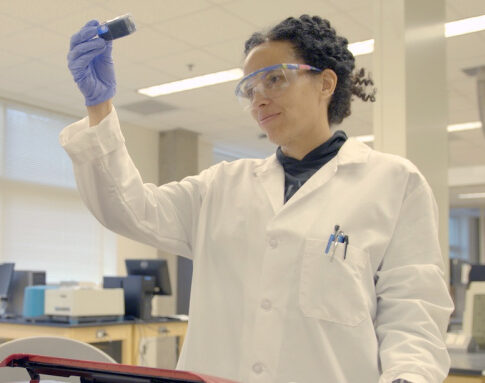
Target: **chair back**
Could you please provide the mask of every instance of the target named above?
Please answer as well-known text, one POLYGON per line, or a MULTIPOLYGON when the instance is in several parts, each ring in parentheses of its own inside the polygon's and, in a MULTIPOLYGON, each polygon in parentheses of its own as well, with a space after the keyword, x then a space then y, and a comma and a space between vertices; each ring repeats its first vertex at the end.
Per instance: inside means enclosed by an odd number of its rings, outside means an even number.
MULTIPOLYGON (((113 358, 101 350, 89 344, 68 338, 47 336, 45 337, 33 337, 17 339, 4 343, 0 344, 0 360, 4 360, 7 356, 18 353, 25 354, 37 354, 46 356, 67 358, 112 363, 117 363, 113 358)), ((5 383, 26 383, 30 381, 28 374, 24 368, 0 368, 0 382, 5 383)), ((55 377, 55 382, 80 382, 78 377, 65 378, 55 377)), ((46 383, 53 377, 47 377, 41 376, 41 382, 46 383)))

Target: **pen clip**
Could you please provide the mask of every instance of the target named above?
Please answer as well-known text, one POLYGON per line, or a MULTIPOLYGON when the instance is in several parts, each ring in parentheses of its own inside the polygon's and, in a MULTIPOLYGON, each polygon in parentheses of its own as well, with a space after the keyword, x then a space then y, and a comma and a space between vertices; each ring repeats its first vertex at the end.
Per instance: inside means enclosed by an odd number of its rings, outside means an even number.
POLYGON ((348 235, 345 235, 344 240, 345 247, 344 248, 344 260, 346 259, 348 244, 349 246, 349 239, 348 235))
POLYGON ((334 257, 338 243, 341 242, 342 244, 344 236, 344 232, 340 230, 339 230, 334 239, 334 244, 332 252, 332 262, 334 257))

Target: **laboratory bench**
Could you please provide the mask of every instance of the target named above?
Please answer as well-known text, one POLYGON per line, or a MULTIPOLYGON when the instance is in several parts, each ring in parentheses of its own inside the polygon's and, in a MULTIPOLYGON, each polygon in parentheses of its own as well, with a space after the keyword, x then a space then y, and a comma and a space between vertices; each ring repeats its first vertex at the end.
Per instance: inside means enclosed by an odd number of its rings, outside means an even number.
POLYGON ((448 378, 443 383, 485 383, 485 351, 470 352, 460 351, 450 351, 451 366, 448 378))
MULTIPOLYGON (((77 340, 100 347, 104 343, 119 343, 121 350, 120 357, 114 359, 124 364, 140 365, 139 349, 143 338, 162 337, 177 337, 177 356, 184 342, 188 321, 168 318, 154 318, 146 321, 136 320, 129 320, 82 323, 75 324, 44 321, 35 321, 23 319, 0 319, 0 338, 8 340, 36 336, 59 336, 77 340)), ((485 383, 485 351, 477 352, 468 352, 450 351, 451 367, 449 375, 443 383, 485 383)))
POLYGON ((144 337, 177 337, 177 356, 184 342, 188 321, 162 317, 144 320, 94 321, 85 323, 70 323, 54 322, 43 320, 39 321, 27 320, 22 318, 16 319, 0 319, 0 338, 8 340, 37 336, 58 336, 73 339, 94 345, 106 351, 102 345, 118 343, 120 347, 119 357, 114 357, 115 360, 124 364, 137 365, 139 361, 139 355, 140 343, 144 337))

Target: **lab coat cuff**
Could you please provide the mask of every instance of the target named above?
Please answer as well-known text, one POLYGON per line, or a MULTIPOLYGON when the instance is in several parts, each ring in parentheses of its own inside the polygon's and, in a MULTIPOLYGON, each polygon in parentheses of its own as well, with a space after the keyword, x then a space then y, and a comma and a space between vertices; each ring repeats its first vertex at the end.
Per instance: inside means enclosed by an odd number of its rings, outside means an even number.
POLYGON ((110 113, 97 125, 90 127, 88 116, 68 126, 62 130, 59 137, 60 143, 74 162, 80 163, 95 160, 115 150, 124 145, 125 140, 121 132, 118 117, 114 106, 110 113))
POLYGON ((379 383, 391 383, 395 381, 401 379, 408 382, 413 383, 429 383, 429 380, 422 376, 422 375, 411 373, 400 373, 398 374, 397 374, 391 378, 388 376, 383 375, 379 381, 379 383))

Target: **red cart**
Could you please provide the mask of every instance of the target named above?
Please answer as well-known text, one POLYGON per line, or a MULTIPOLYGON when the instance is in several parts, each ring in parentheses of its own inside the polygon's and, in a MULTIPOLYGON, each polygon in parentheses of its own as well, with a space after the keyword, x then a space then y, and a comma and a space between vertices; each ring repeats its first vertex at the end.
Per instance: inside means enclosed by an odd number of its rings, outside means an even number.
POLYGON ((188 372, 117 364, 86 361, 29 354, 12 354, 0 363, 0 367, 18 367, 26 369, 30 377, 30 383, 40 383, 40 374, 53 376, 68 377, 75 376, 80 377, 80 383, 205 383, 237 383, 226 379, 188 372))

